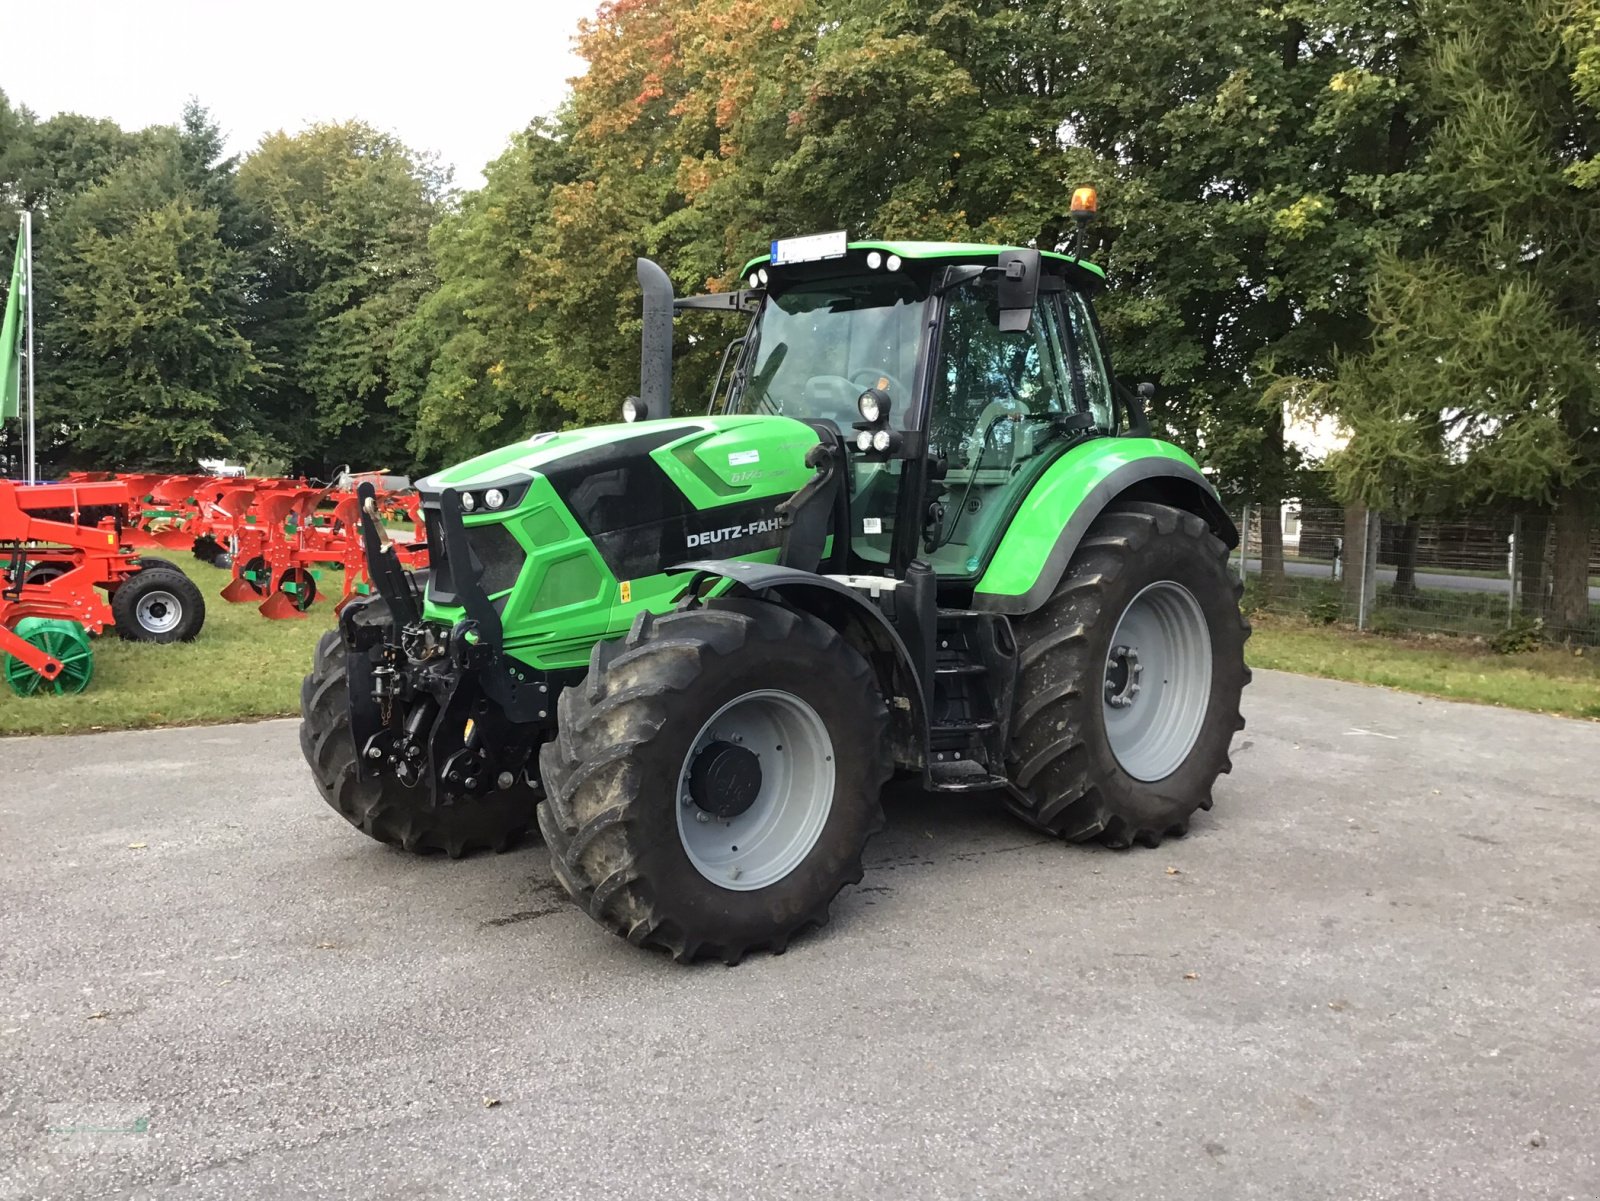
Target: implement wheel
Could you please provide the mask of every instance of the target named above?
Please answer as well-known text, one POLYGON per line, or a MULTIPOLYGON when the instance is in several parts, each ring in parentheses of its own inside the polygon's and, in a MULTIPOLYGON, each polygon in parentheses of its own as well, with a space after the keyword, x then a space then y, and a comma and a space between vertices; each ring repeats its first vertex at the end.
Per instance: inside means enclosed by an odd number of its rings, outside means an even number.
POLYGON ((303 613, 311 608, 317 596, 317 587, 314 576, 308 570, 301 568, 291 568, 284 571, 278 580, 278 590, 291 597, 294 609, 303 613))
POLYGON ((1239 584, 1226 572, 1227 547, 1193 514, 1154 503, 1122 502, 1112 506, 1091 526, 1051 599, 1017 624, 1020 669, 1011 751, 1011 776, 1029 799, 1011 799, 1009 807, 1032 826, 1074 841, 1098 840, 1112 846, 1157 845, 1165 835, 1183 835, 1195 809, 1211 809, 1214 780, 1231 769, 1228 745, 1244 724, 1238 702, 1250 675, 1242 654, 1250 630, 1238 611, 1239 584))
POLYGON ((575 901, 602 925, 636 945, 663 948, 683 963, 704 955, 735 964, 752 949, 781 953, 796 934, 827 921, 830 903, 845 885, 860 881, 862 848, 883 823, 879 794, 891 771, 887 711, 867 662, 829 627, 811 616, 760 601, 714 601, 699 609, 639 619, 626 639, 596 645, 586 681, 560 695, 558 738, 540 753, 547 794, 538 811, 557 877, 575 901))
MULTIPOLYGON (((478 850, 504 851, 521 842, 534 825, 535 790, 523 782, 479 799, 438 807, 431 805, 426 787, 406 787, 390 774, 364 780, 356 778, 356 750, 350 728, 346 652, 337 630, 325 632, 317 646, 312 671, 302 680, 300 745, 322 798, 354 827, 375 840, 417 853, 442 852, 455 859, 478 850)), ((380 599, 362 602, 357 621, 387 621, 387 608, 380 599)))
POLYGON ((132 560, 136 567, 141 571, 156 569, 164 569, 182 573, 177 564, 169 560, 152 556, 141 556, 132 560))
POLYGON ((111 597, 111 606, 117 632, 124 640, 160 643, 194 640, 203 628, 205 617, 204 599, 198 587, 182 573, 169 567, 159 566, 140 570, 117 586, 111 597))

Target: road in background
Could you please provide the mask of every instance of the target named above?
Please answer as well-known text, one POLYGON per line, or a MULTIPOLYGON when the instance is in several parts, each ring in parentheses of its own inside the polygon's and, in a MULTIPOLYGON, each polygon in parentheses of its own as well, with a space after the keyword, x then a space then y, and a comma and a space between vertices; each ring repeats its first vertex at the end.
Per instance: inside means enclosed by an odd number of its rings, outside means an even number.
MULTIPOLYGON (((1419 571, 1415 575, 1417 588, 1490 593, 1503 596, 1509 593, 1510 582, 1508 577, 1490 577, 1419 571)), ((1332 564, 1304 561, 1285 558, 1285 569, 1287 574, 1298 577, 1333 578, 1332 564)), ((1379 567, 1377 573, 1379 583, 1393 584, 1396 573, 1393 568, 1379 567)), ((1253 557, 1247 562, 1247 571, 1252 574, 1260 574, 1261 560, 1253 557)), ((1591 586, 1588 591, 1591 603, 1600 604, 1600 587, 1591 586)), ((1238 558, 1235 554, 1230 560, 1231 571, 1238 573, 1238 558)))
POLYGON ((1230 777, 1190 837, 1151 852, 1075 848, 1036 837, 984 800, 897 795, 862 884, 837 903, 833 925, 778 957, 684 969, 605 934, 557 894, 541 848, 459 862, 417 859, 368 843, 314 797, 288 723, 3 742, 0 991, 0 1198, 874 1198, 1500 1198, 1600 1196, 1600 875, 1595 868, 1600 727, 1259 671, 1230 777))

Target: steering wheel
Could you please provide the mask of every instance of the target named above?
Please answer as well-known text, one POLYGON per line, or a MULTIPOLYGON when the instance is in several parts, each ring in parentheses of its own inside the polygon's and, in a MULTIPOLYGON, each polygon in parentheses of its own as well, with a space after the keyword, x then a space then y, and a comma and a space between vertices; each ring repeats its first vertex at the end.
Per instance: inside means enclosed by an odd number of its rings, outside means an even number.
POLYGON ((889 384, 889 393, 894 410, 903 411, 905 406, 910 403, 910 392, 897 377, 886 371, 859 369, 849 376, 850 382, 862 391, 877 386, 879 379, 886 379, 889 384))

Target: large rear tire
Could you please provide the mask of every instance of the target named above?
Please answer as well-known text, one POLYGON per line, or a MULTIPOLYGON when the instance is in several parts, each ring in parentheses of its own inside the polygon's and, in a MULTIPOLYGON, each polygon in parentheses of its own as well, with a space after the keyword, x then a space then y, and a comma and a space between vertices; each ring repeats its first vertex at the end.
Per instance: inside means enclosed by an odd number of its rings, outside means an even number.
POLYGON ((864 844, 884 823, 879 793, 892 771, 887 710, 867 662, 834 631, 811 616, 763 601, 715 601, 700 609, 638 619, 625 639, 596 645, 586 681, 561 692, 557 739, 543 747, 540 766, 548 795, 537 811, 557 877, 576 903, 602 925, 636 945, 665 949, 681 963, 709 956, 733 965, 753 949, 781 953, 798 933, 827 922, 829 907, 843 886, 860 881, 864 844))
POLYGON ((1194 811, 1212 808, 1214 780, 1231 769, 1230 739, 1244 724, 1238 703, 1250 675, 1242 654, 1249 630, 1238 609, 1239 586, 1227 573, 1227 549, 1199 517, 1165 505, 1120 501, 1093 522, 1052 597, 1039 610, 1018 621, 1019 677, 1010 759, 1011 777, 1026 796, 1007 802, 1016 814, 1035 828, 1075 841, 1098 840, 1110 846, 1157 845, 1164 836, 1185 834, 1194 811))
MULTIPOLYGON (((345 649, 337 629, 326 632, 317 645, 312 671, 304 678, 301 690, 300 746, 322 798, 351 825, 377 841, 417 853, 442 852, 454 859, 479 850, 506 851, 526 838, 534 823, 535 790, 523 784, 482 798, 447 806, 432 805, 427 788, 408 788, 388 774, 364 780, 356 778, 356 749, 350 727, 345 649)), ((387 612, 380 602, 365 603, 380 621, 387 612)))

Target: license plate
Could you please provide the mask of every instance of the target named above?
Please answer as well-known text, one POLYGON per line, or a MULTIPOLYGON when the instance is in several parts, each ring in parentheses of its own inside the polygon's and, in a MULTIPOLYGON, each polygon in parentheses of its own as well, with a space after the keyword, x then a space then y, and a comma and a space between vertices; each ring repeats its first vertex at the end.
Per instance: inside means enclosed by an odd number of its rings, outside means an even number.
POLYGON ((771 241, 771 263, 776 266, 834 259, 844 257, 847 251, 848 236, 845 230, 771 241))

